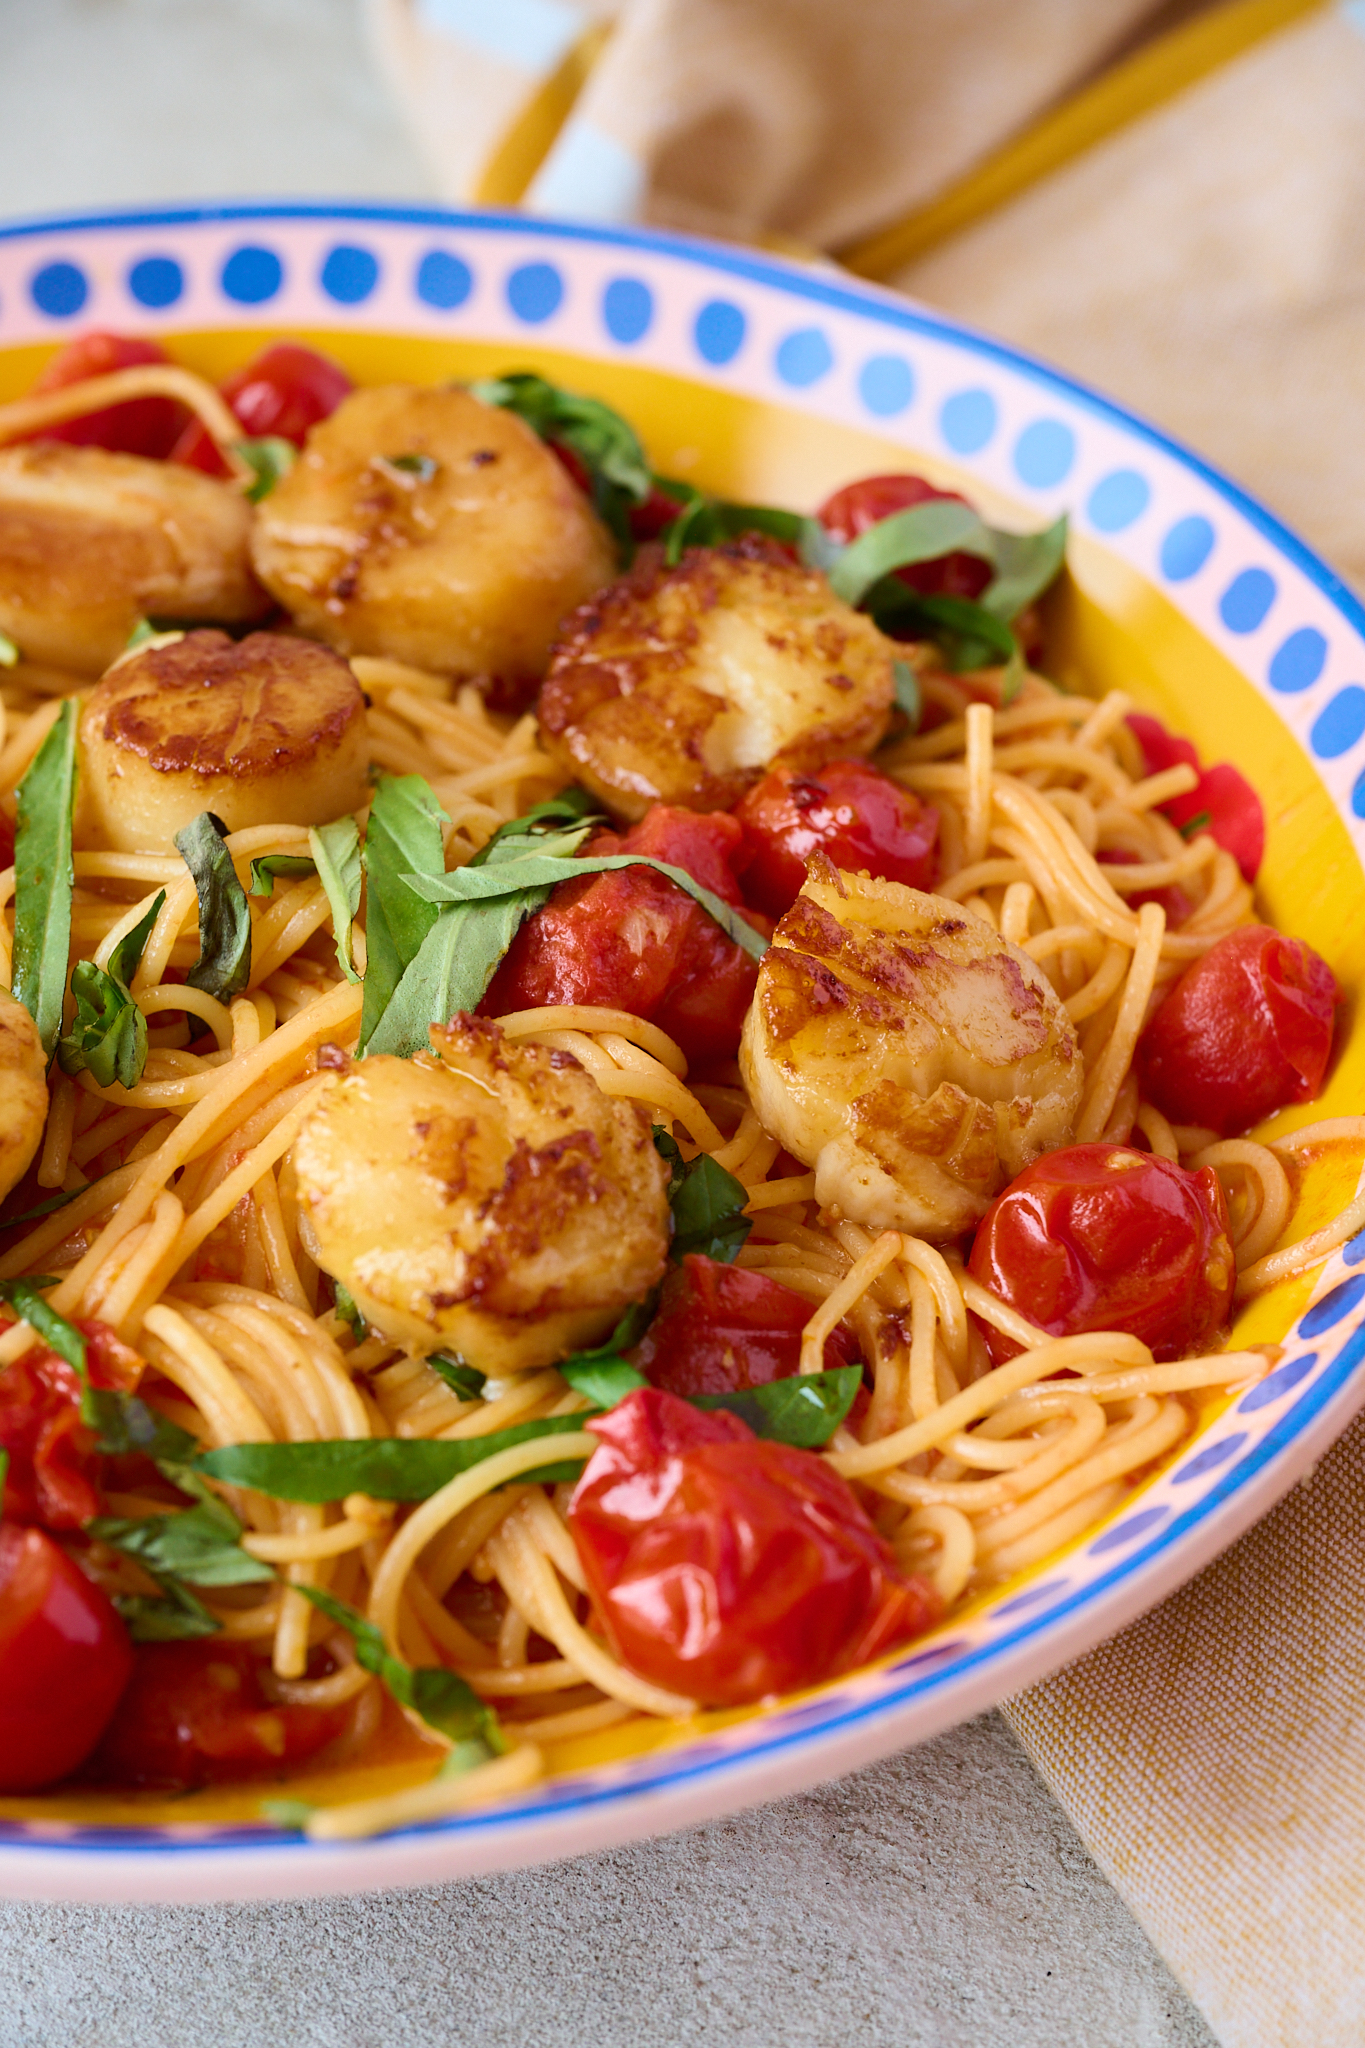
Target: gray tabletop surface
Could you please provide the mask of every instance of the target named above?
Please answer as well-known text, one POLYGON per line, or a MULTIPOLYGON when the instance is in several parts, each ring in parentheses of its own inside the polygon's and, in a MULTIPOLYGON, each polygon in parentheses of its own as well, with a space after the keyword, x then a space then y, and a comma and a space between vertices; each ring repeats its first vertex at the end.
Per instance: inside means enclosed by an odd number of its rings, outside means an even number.
MULTIPOLYGON (((876 2048, 1212 2048, 1213 2037, 1091 1859, 999 1717, 992 1715, 814 1793, 660 1841, 515 1875, 354 1900, 171 1909, 0 1905, 0 2048, 525 2048, 630 2048, 630 2044, 861 2044, 876 2048)), ((373 70, 357 0, 0 0, 0 215, 237 196, 431 199, 432 183, 373 70)))

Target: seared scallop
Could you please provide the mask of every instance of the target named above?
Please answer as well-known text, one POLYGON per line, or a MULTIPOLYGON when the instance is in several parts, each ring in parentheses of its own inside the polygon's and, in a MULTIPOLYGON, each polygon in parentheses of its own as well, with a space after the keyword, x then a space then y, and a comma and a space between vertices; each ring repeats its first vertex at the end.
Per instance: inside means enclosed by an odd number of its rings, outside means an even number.
POLYGON ((764 1127, 815 1173, 815 1197, 826 1208, 873 1228, 901 1228, 932 1237, 949 1238, 976 1223, 997 1191, 1036 1157, 1069 1141, 1082 1090, 1082 1062, 1072 1025, 1043 972, 1030 958, 956 904, 893 882, 840 873, 818 856, 799 899, 780 922, 761 968, 739 1055, 744 1078, 764 1127))
POLYGON ((357 809, 368 800, 368 746, 365 699, 347 663, 326 647, 282 635, 255 632, 237 643, 221 632, 200 630, 150 643, 116 663, 87 699, 81 722, 79 835, 84 844, 124 851, 170 849, 175 833, 205 809, 216 813, 231 832, 265 824, 318 825, 357 809))
POLYGON ((869 620, 836 598, 823 575, 799 565, 774 545, 754 535, 718 548, 690 550, 670 569, 657 549, 644 552, 635 570, 580 610, 566 625, 541 694, 539 712, 544 743, 569 775, 593 792, 616 816, 637 821, 654 802, 703 810, 727 810, 773 765, 813 771, 829 760, 869 752, 886 732, 894 697, 893 647, 869 620))
POLYGON ((251 552, 260 578, 303 628, 346 653, 386 657, 444 673, 493 677, 509 689, 540 680, 559 620, 614 574, 614 544, 558 460, 519 419, 460 390, 391 385, 357 391, 309 435, 302 457, 256 513, 251 552))
POLYGON ((250 569, 248 550, 249 508, 239 490, 190 468, 89 447, 36 443, 0 449, 0 628, 31 662, 96 676, 121 652, 139 618, 147 615, 228 623, 260 617, 268 604, 250 569))
POLYGON ((36 1026, 27 1009, 8 992, 0 988, 0 1199, 9 1193, 28 1168, 41 1142, 48 1109, 45 1060, 36 1026))
POLYGON ((356 1062, 305 1120, 294 1147, 302 1237, 320 1267, 347 1286, 366 1318, 419 1351, 448 1345, 490 1375, 549 1364, 607 1334, 625 1306, 643 1296, 663 1274, 668 1241, 667 1176, 643 1108, 606 1095, 570 1055, 507 1040, 493 1021, 461 1014, 430 1032, 434 1052, 407 1060, 381 1055, 356 1062))

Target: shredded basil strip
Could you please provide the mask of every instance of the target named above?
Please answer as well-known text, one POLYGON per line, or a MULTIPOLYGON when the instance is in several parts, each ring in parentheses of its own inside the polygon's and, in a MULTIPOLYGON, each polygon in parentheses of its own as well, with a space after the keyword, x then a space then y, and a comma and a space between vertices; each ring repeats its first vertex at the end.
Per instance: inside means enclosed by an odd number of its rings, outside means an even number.
MULTIPOLYGON (((910 733, 917 733, 922 715, 922 698, 916 673, 912 666, 906 661, 897 659, 892 664, 893 671, 895 703, 907 720, 910 733)), ((897 737, 904 737, 904 731, 898 729, 897 737)))
POLYGON ((373 1037, 407 968, 416 958, 439 916, 435 907, 415 897, 404 881, 413 874, 436 876, 444 872, 444 848, 441 827, 450 820, 421 776, 380 777, 370 811, 362 862, 367 892, 367 960, 358 1053, 393 1050, 388 1044, 371 1047, 373 1037))
POLYGON ((648 1384, 644 1375, 622 1355, 638 1341, 651 1321, 657 1308, 658 1294, 656 1290, 649 1298, 628 1308, 608 1339, 600 1346, 564 1360, 556 1367, 562 1378, 576 1391, 586 1395, 601 1410, 613 1407, 630 1392, 648 1384))
POLYGON ((467 865, 473 867, 498 864, 529 849, 560 852, 557 838, 564 832, 577 833, 580 838, 606 820, 593 798, 580 788, 572 786, 537 804, 524 814, 498 827, 467 865))
POLYGON ((349 1290, 340 1281, 333 1279, 334 1301, 335 1312, 351 1329, 357 1341, 364 1341, 367 1333, 366 1321, 349 1290))
POLYGON ((457 1354, 436 1352, 427 1355, 424 1362, 460 1399, 468 1401, 480 1398, 487 1376, 457 1354))
MULTIPOLYGON (((270 1581, 275 1575, 273 1568, 241 1548, 242 1525, 226 1504, 199 1482, 199 1498, 193 1507, 135 1519, 100 1517, 87 1524, 87 1534, 134 1559, 164 1587, 167 1580, 198 1587, 212 1588, 270 1581)), ((179 1485, 194 1477, 193 1473, 175 1479, 179 1485)))
POLYGON ((637 854, 569 858, 537 853, 479 868, 470 865, 442 875, 409 875, 406 886, 426 902, 434 904, 494 900, 540 887, 551 888, 562 881, 642 865, 658 871, 696 900, 735 943, 754 959, 762 959, 768 944, 742 913, 699 884, 687 871, 677 866, 637 854))
POLYGON ((667 495, 683 497, 681 512, 663 531, 665 565, 676 566, 687 547, 719 545, 755 531, 798 547, 810 566, 825 567, 819 537, 823 532, 816 522, 782 508, 728 501, 705 495, 687 486, 667 485, 667 495))
POLYGON ((299 450, 289 441, 277 435, 242 439, 232 444, 234 450, 253 471, 255 480, 245 493, 248 503, 256 504, 268 496, 296 462, 299 450))
POLYGON ((226 843, 227 827, 214 814, 204 811, 174 836, 174 842, 195 881, 199 907, 200 956, 186 976, 187 984, 225 1003, 243 991, 250 979, 252 943, 250 907, 226 843))
POLYGON ((668 1196, 675 1227, 669 1255, 677 1263, 689 1252, 698 1252, 724 1263, 732 1263, 750 1233, 753 1221, 743 1213, 749 1196, 742 1183, 718 1165, 710 1154, 700 1154, 690 1162, 685 1162, 674 1138, 657 1127, 652 1136, 656 1148, 671 1168, 668 1196))
MULTIPOLYGON (((493 1455, 521 1443, 582 1430, 582 1416, 562 1416, 518 1424, 485 1436, 452 1440, 377 1438, 278 1444, 237 1444, 202 1453, 194 1462, 194 1470, 230 1484, 244 1486, 281 1499, 319 1504, 340 1500, 357 1491, 386 1500, 421 1500, 493 1455)), ((554 1472, 557 1477, 575 1477, 583 1461, 580 1456, 518 1476, 518 1485, 554 1472)))
POLYGON ((69 956, 73 883, 72 822, 77 775, 75 702, 66 700, 18 788, 15 845, 15 897, 12 993, 33 1018, 45 1056, 51 1059, 61 1026, 69 956))
POLYGON ((854 1365, 779 1379, 763 1385, 719 1394, 690 1397, 692 1405, 705 1410, 721 1409, 736 1415, 759 1436, 800 1448, 816 1449, 827 1443, 848 1413, 862 1383, 862 1366, 854 1365))
POLYGON ((167 1579, 161 1596, 135 1595, 115 1595, 114 1604, 134 1642, 145 1643, 199 1639, 220 1633, 221 1625, 208 1608, 181 1582, 167 1579))
POLYGON ((362 1049, 369 1053, 408 1057, 430 1046, 430 1026, 447 1022, 458 1012, 476 1010, 523 920, 548 900, 551 887, 509 892, 492 901, 448 906, 440 911, 415 958, 409 964, 362 1049))
POLYGON ((465 1768, 506 1751, 507 1745, 495 1713, 461 1676, 442 1667, 412 1667, 390 1654, 381 1631, 356 1611, 322 1590, 306 1586, 299 1588, 313 1605, 351 1636, 360 1667, 380 1678, 393 1697, 464 1751, 457 1762, 465 1768))
MULTIPOLYGON (((70 1190, 61 1191, 31 1208, 13 1216, 0 1217, 0 1232, 7 1231, 40 1219, 67 1205, 89 1190, 86 1186, 70 1190)), ((90 1186, 98 1184, 91 1181, 90 1186)))
POLYGON ((19 649, 15 642, 4 632, 0 630, 0 667, 6 668, 15 666, 19 659, 19 649))
POLYGON ((88 1386, 86 1341, 77 1327, 46 1301, 40 1289, 58 1284, 51 1276, 39 1275, 0 1280, 0 1298, 12 1307, 17 1317, 28 1325, 46 1346, 71 1366, 84 1388, 88 1386))
POLYGON ((1207 808, 1197 813, 1177 828, 1182 838, 1190 841, 1200 833, 1208 830, 1212 822, 1211 813, 1207 808))
POLYGON ((513 412, 547 442, 558 443, 574 453, 588 475, 594 508, 627 554, 631 550, 630 509, 647 501, 653 486, 653 474, 635 431, 619 413, 598 399, 560 387, 531 372, 512 372, 499 377, 473 381, 468 389, 483 403, 513 412))
POLYGON ((185 1490, 193 1490, 181 1474, 190 1470, 199 1448, 196 1438, 135 1395, 111 1390, 91 1389, 89 1398, 90 1418, 98 1433, 97 1450, 108 1455, 126 1455, 137 1451, 151 1457, 160 1466, 173 1469, 174 1482, 185 1490))
POLYGON ((938 559, 951 553, 966 552, 996 564, 996 538, 972 507, 954 500, 931 500, 890 515, 874 524, 842 549, 828 571, 829 583, 837 596, 857 606, 876 583, 899 568, 938 559))
POLYGON ((273 896, 274 882, 278 879, 291 879, 314 873, 316 863, 310 856, 278 854, 255 857, 250 864, 248 894, 268 898, 273 896))
POLYGON ((145 1066, 148 1043, 146 1020, 129 987, 166 898, 164 889, 158 893, 145 915, 113 948, 106 971, 89 960, 78 961, 71 975, 71 990, 76 1007, 72 1027, 58 1042, 57 1057, 63 1072, 72 1077, 87 1068, 102 1087, 116 1084, 130 1089, 141 1079, 145 1066))
POLYGON ((354 966, 352 943, 352 927, 359 908, 362 879, 362 869, 357 825, 354 817, 346 815, 320 828, 310 828, 309 842, 317 872, 325 890, 332 919, 338 965, 349 982, 358 983, 361 979, 354 966))
POLYGON ((1007 622, 1013 619, 1049 587, 1065 563, 1069 520, 1064 513, 1049 527, 1041 532, 1018 534, 998 529, 992 530, 997 574, 980 599, 982 608, 1007 622))

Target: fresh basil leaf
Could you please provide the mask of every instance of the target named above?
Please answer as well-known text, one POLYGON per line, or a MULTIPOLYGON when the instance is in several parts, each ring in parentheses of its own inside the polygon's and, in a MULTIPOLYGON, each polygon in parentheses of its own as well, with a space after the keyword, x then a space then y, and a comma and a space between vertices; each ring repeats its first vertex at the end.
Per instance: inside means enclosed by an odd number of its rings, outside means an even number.
POLYGON ((199 907, 200 956, 186 976, 186 983, 224 1003, 242 992, 250 980, 252 944, 250 908, 226 844, 227 828, 214 814, 204 811, 174 836, 174 842, 195 881, 199 907))
POLYGON ((670 1174, 667 1197, 671 1205, 686 1175, 687 1164, 676 1141, 668 1131, 655 1124, 652 1134, 655 1149, 669 1166, 670 1174))
POLYGON ((19 649, 15 642, 6 634, 0 631, 0 668, 9 668, 15 666, 19 659, 19 649))
POLYGON ((68 967, 73 883, 72 820, 77 775, 75 702, 67 699, 18 787, 15 844, 15 900, 11 991, 33 1018, 45 1055, 51 1059, 60 1030, 68 967))
POLYGON ((245 492, 248 503, 260 503, 291 470, 297 459, 298 451, 290 441, 276 435, 242 439, 232 444, 234 450, 252 469, 256 481, 245 492))
POLYGON ((980 600, 983 609, 1006 621, 1012 620, 1050 586, 1065 563, 1069 521, 1064 513, 1048 529, 1027 535, 994 530, 996 576, 980 600))
POLYGON ((1192 839, 1200 833, 1208 830, 1212 822, 1211 813, 1207 808, 1197 813, 1177 828, 1181 836, 1188 841, 1192 839))
POLYGON ((973 508, 955 500, 931 500, 892 514, 876 523, 842 549, 827 573, 831 587, 845 602, 856 606, 879 580, 900 568, 940 558, 954 552, 968 552, 994 564, 996 557, 996 538, 973 508))
MULTIPOLYGON (((97 1450, 108 1455, 146 1454, 162 1466, 172 1465, 192 1470, 191 1461, 197 1457, 199 1446, 195 1438, 137 1396, 116 1390, 90 1389, 86 1403, 86 1418, 98 1434, 97 1450)), ((185 1484, 177 1475, 176 1484, 185 1484)))
MULTIPOLYGON (((563 1416, 517 1424, 485 1436, 451 1440, 382 1438, 336 1440, 283 1444, 239 1444, 206 1451, 194 1461, 194 1470, 224 1482, 249 1488, 276 1498, 318 1504, 341 1500, 353 1492, 363 1492, 381 1500, 423 1500, 456 1477, 501 1451, 520 1443, 582 1429, 582 1417, 563 1416)), ((564 1461, 568 1476, 575 1476, 583 1460, 564 1461)), ((516 1483, 525 1483, 532 1475, 520 1475, 516 1483)))
POLYGON ((853 1365, 812 1374, 783 1378, 764 1385, 719 1394, 690 1397, 692 1405, 705 1410, 722 1409, 738 1416, 759 1436, 804 1449, 816 1449, 827 1443, 848 1413, 862 1383, 862 1367, 853 1365))
POLYGON ((902 585, 901 592, 911 597, 911 603, 894 603, 873 614, 884 630, 893 630, 900 636, 922 637, 936 642, 953 672, 963 672, 1018 659, 1017 640, 1008 625, 980 605, 954 596, 906 594, 902 585))
POLYGON ((480 1398, 486 1381, 486 1375, 456 1354, 437 1352, 426 1355, 425 1363, 460 1399, 468 1401, 480 1398))
POLYGON ((419 776, 382 776, 377 784, 369 817, 362 862, 367 891, 367 958, 359 1049, 363 1056, 406 970, 415 959, 437 920, 438 911, 404 886, 409 875, 438 876, 445 870, 442 825, 450 821, 427 783, 419 776))
POLYGON ((0 1280, 0 1298, 12 1307, 17 1317, 28 1325, 47 1347, 72 1367, 83 1387, 87 1385, 86 1342, 78 1328, 45 1300, 40 1290, 57 1284, 50 1276, 39 1275, 0 1280))
MULTIPOLYGON (((663 531, 665 565, 676 566, 686 548, 719 545, 748 533, 761 533, 797 547, 810 566, 817 566, 809 557, 819 549, 813 534, 823 531, 816 522, 782 508, 722 500, 693 491, 686 498, 678 516, 663 531)), ((683 486, 674 486, 669 495, 688 489, 683 486)))
POLYGON ((522 842, 529 842, 543 851, 550 837, 564 831, 589 830, 606 820, 593 798, 581 788, 572 786, 534 806, 526 813, 500 826, 467 865, 475 868, 518 857, 528 849, 522 842))
POLYGON ((535 373, 513 372, 497 378, 477 380, 468 388, 481 402, 514 412, 544 440, 564 446, 577 457, 588 477, 594 508, 628 554, 631 546, 629 511, 648 500, 653 484, 652 473, 638 437, 627 421, 603 401, 553 385, 535 373))
POLYGON ((350 1292, 340 1281, 333 1279, 334 1301, 335 1311, 350 1328, 357 1341, 364 1341, 367 1335, 367 1323, 350 1292))
POLYGON ((107 972, 88 959, 77 963, 71 974, 71 990, 76 1006, 71 1030, 58 1041, 57 1058, 63 1072, 70 1076, 88 1068, 99 1085, 134 1087, 144 1072, 148 1045, 146 1020, 129 987, 166 898, 165 890, 160 890, 144 917, 120 940, 111 953, 107 972))
POLYGON ((310 856, 278 854, 255 857, 250 864, 248 894, 268 898, 272 897, 274 884, 277 879, 297 878, 315 872, 315 862, 310 856))
POLYGON ((669 1255, 677 1263, 688 1253, 698 1252, 723 1263, 732 1263, 751 1232, 752 1220, 743 1213, 749 1197, 743 1184, 718 1165, 711 1155, 702 1153, 684 1167, 680 1182, 669 1197, 675 1227, 669 1255))
POLYGON ((360 1667, 380 1678, 392 1696, 455 1744, 477 1744, 484 1754, 467 1758, 470 1763, 504 1753, 507 1747, 495 1713, 458 1674, 439 1667, 411 1667, 389 1653, 380 1629, 329 1593, 304 1585, 298 1589, 319 1610, 351 1636, 360 1667))
POLYGON ((674 865, 636 854, 565 858, 542 854, 532 854, 516 859, 479 868, 467 866, 442 875, 409 875, 406 886, 426 902, 434 904, 485 901, 540 887, 552 888, 559 882, 642 864, 664 875, 700 904, 723 931, 754 959, 762 959, 768 944, 740 912, 698 883, 687 871, 674 865))
POLYGON ((357 824, 354 817, 346 815, 320 828, 310 828, 309 841, 318 875, 323 884, 331 913, 338 964, 348 982, 357 983, 361 980, 353 962, 352 927, 359 908, 362 879, 362 868, 357 824))
POLYGON ((86 1525, 88 1534, 138 1562, 165 1590, 167 1581, 208 1588, 266 1582, 276 1577, 273 1568, 241 1548, 242 1525, 221 1500, 210 1494, 191 1508, 138 1519, 100 1517, 86 1525))
MULTIPOLYGON (((918 730, 922 715, 922 698, 916 673, 910 663, 897 659, 892 663, 896 706, 908 720, 909 730, 912 734, 918 730)), ((898 736, 905 737, 903 731, 898 736)))
MULTIPOLYGON (((463 901, 441 909, 415 958, 410 963, 376 1023, 365 1051, 407 1057, 428 1047, 430 1026, 448 1022, 458 1011, 475 1011, 524 918, 548 901, 550 886, 509 889, 488 901, 463 901)), ((408 877, 410 887, 436 883, 435 877, 408 877)))
POLYGON ((153 639, 159 637, 159 630, 150 618, 143 616, 138 618, 124 645, 123 653, 132 652, 153 639))
POLYGON ((220 1624, 208 1608, 183 1585, 169 1581, 162 1596, 128 1595, 115 1596, 114 1604, 135 1644, 198 1639, 220 1633, 220 1624))
POLYGON ((31 1208, 13 1216, 0 1217, 0 1232, 7 1231, 40 1219, 60 1209, 88 1191, 86 1187, 79 1187, 71 1190, 61 1191, 31 1208))
POLYGON ((0 1515, 3 1511, 3 1497, 8 1475, 10 1459, 8 1450, 0 1444, 0 1515))
POLYGON ((557 1369, 570 1387, 587 1397, 600 1409, 609 1410, 630 1393, 649 1384, 645 1376, 625 1359, 619 1356, 585 1357, 565 1360, 557 1369))

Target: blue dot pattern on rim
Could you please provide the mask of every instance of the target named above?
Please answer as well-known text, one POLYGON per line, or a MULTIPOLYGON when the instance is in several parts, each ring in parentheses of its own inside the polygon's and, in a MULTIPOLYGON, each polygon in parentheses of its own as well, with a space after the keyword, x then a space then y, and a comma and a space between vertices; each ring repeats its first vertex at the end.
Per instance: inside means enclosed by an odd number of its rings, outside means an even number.
POLYGON ((136 261, 128 271, 127 284, 130 295, 142 306, 155 310, 175 304, 184 293, 184 275, 181 265, 173 259, 165 256, 149 256, 136 261))
POLYGON ((1249 1391, 1238 1404, 1238 1413, 1253 1413, 1272 1404, 1289 1392, 1305 1378, 1317 1362, 1317 1353, 1310 1351, 1281 1365, 1249 1391))
POLYGON ((995 401, 986 390, 973 389, 953 394, 943 403, 939 418, 940 430, 946 445, 956 453, 971 454, 983 449, 994 435, 998 421, 998 411, 995 401))
POLYGON ((240 304, 253 305, 265 303, 277 295, 283 282, 284 272, 281 260, 272 250, 254 245, 244 245, 232 252, 224 264, 220 280, 222 289, 226 296, 240 304))
POLYGON ((794 388, 807 388, 827 374, 833 364, 833 353, 825 334, 818 327, 795 331, 783 338, 775 351, 774 366, 781 380, 794 388))
POLYGON ((958 1655, 969 1646, 966 1638, 953 1638, 948 1641, 932 1645, 928 1648, 914 1653, 886 1668, 889 1674, 898 1675, 929 1666, 958 1655))
POLYGON ((1131 470, 1113 471, 1097 483, 1091 492, 1086 508, 1090 521, 1098 532, 1117 533, 1131 526, 1146 509, 1151 497, 1150 485, 1138 472, 1131 470))
POLYGON ((654 318, 654 297, 648 285, 638 279, 622 277, 611 280, 606 287, 602 299, 602 316, 605 327, 614 340, 627 345, 639 341, 648 331, 654 318))
POLYGON ((1283 693, 1297 693, 1310 687, 1320 676, 1326 663, 1327 643, 1323 634, 1315 628, 1304 627, 1290 634, 1276 652, 1269 666, 1269 681, 1274 689, 1283 693))
POLYGON ((705 361, 716 366, 728 364, 738 353, 743 344, 747 328, 746 316, 738 306, 723 300, 713 300, 704 305, 696 316, 694 327, 694 339, 698 352, 705 361))
POLYGON ((1365 818, 1365 771, 1358 778, 1352 790, 1351 803, 1353 814, 1358 817, 1365 818))
POLYGON ((1177 522, 1167 533, 1162 541, 1159 560, 1162 572, 1168 581, 1181 582, 1192 578, 1207 562, 1215 543, 1214 528, 1207 519, 1199 515, 1191 515, 1177 522))
POLYGON ((879 355, 871 358, 863 365, 858 377, 858 389, 861 400, 869 412, 880 418, 890 417, 905 411, 912 401, 915 391, 915 377, 910 365, 904 358, 892 355, 879 355))
POLYGON ((1365 733, 1365 689, 1351 684, 1333 696, 1318 716, 1310 732, 1310 745, 1314 753, 1323 759, 1335 759, 1349 750, 1365 733))
POLYGON ((471 294, 473 283, 471 271, 462 259, 445 250, 432 249, 423 256, 417 266, 413 286, 419 299, 438 310, 451 310, 463 304, 471 294))
POLYGON ((527 324, 540 324, 552 317, 564 298, 564 283, 560 271, 551 264, 539 262, 522 265, 512 271, 506 281, 506 298, 510 309, 517 318, 527 324))
POLYGON ((30 295, 37 309, 54 318, 69 318, 81 311, 89 297, 89 283, 84 271, 71 262, 55 261, 40 268, 30 281, 30 295))
POLYGON ((1234 1456, 1247 1441, 1247 1432, 1243 1431, 1229 1436, 1209 1446, 1194 1457, 1174 1474, 1174 1483, 1182 1486, 1219 1468, 1234 1456))
POLYGON ((1239 634, 1252 632, 1261 625, 1269 611, 1277 593, 1275 580, 1266 569, 1252 568, 1240 572, 1226 589, 1219 603, 1219 614, 1228 629, 1239 634))
POLYGON ((1088 1547, 1091 1555, 1099 1555, 1125 1546, 1136 1541, 1166 1519, 1170 1511, 1168 1506, 1162 1505, 1149 1508, 1130 1516, 1106 1531, 1088 1547))
POLYGON ((1299 1330, 1304 1337, 1315 1338, 1332 1328, 1354 1309, 1365 1295, 1365 1274, 1357 1274, 1336 1286, 1321 1300, 1306 1312, 1300 1321, 1299 1330))
POLYGON ((1065 1591, 1071 1582, 1064 1578, 1053 1578, 1028 1588, 996 1608, 995 1613, 999 1616, 1006 1616, 1027 1610, 1058 1593, 1065 1591))
POLYGON ((1029 424, 1018 437, 1013 452, 1013 468, 1022 481, 1035 488, 1048 488, 1061 482, 1069 473, 1075 461, 1076 443, 1072 429, 1059 420, 1042 419, 1029 424))
POLYGON ((319 282, 329 297, 339 304, 352 305, 361 303, 372 294, 378 282, 380 267, 377 259, 369 250, 352 245, 338 244, 329 251, 319 273, 319 282))

